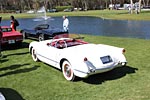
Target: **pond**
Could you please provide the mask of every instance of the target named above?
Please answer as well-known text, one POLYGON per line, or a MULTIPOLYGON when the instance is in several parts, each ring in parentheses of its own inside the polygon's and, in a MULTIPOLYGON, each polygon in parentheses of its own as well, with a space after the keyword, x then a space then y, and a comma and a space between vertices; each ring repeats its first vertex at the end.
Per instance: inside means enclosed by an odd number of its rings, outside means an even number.
MULTIPOLYGON (((69 30, 70 33, 83 34, 97 35, 104 36, 122 37, 134 38, 149 39, 150 39, 150 21, 138 21, 122 20, 118 20, 104 19, 93 17, 68 17, 69 21, 70 21, 69 30)), ((57 27, 62 28, 62 21, 63 21, 62 17, 53 17, 45 21, 35 21, 35 18, 18 19, 19 23, 20 21, 20 27, 19 25, 18 29, 30 28, 34 28, 37 25, 45 23, 50 25, 52 27, 57 27)), ((3 20, 1 24, 2 25, 10 25, 10 21, 8 20, 3 20)))

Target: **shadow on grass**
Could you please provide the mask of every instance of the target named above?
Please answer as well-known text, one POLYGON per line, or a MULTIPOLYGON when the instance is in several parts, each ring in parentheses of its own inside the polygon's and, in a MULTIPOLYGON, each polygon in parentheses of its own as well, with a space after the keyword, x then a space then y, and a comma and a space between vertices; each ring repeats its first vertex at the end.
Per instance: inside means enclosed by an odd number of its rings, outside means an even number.
POLYGON ((22 53, 17 53, 9 54, 7 55, 3 54, 3 57, 0 58, 0 63, 3 63, 9 61, 9 59, 5 59, 9 56, 18 55, 24 55, 30 53, 28 52, 24 52, 22 53))
POLYGON ((35 41, 39 41, 38 38, 38 37, 33 38, 35 37, 28 37, 28 39, 35 41))
POLYGON ((150 13, 150 10, 146 11, 141 11, 141 13, 146 13, 144 14, 149 13, 150 13))
POLYGON ((3 63, 9 61, 8 59, 1 59, 0 57, 0 63, 3 63))
POLYGON ((99 74, 96 74, 88 77, 88 78, 82 80, 85 82, 91 84, 102 84, 102 82, 106 82, 105 81, 118 79, 124 76, 126 76, 126 74, 131 74, 137 72, 135 71, 139 69, 128 66, 124 66, 126 67, 119 67, 115 69, 108 72, 103 73, 99 74))
POLYGON ((0 92, 2 93, 6 100, 26 100, 24 99, 23 98, 16 90, 9 88, 0 88, 0 92))
POLYGON ((20 53, 16 53, 5 55, 6 54, 3 55, 4 57, 5 58, 9 56, 18 55, 24 55, 30 53, 28 52, 24 52, 20 53))
POLYGON ((0 71, 9 70, 11 70, 19 68, 23 66, 30 65, 29 63, 25 64, 17 64, 9 66, 8 67, 0 68, 0 71))
POLYGON ((2 51, 9 50, 13 50, 23 48, 28 48, 29 47, 29 43, 23 42, 21 43, 23 44, 15 44, 3 45, 2 47, 2 51))
POLYGON ((29 72, 35 70, 39 67, 41 66, 34 66, 30 68, 18 69, 19 68, 23 66, 29 65, 31 64, 15 64, 17 65, 13 65, 3 68, 1 68, 0 71, 9 70, 13 70, 9 72, 7 72, 5 73, 0 75, 0 77, 2 77, 10 75, 24 73, 29 72), (15 71, 15 69, 16 69, 16 70, 15 71))

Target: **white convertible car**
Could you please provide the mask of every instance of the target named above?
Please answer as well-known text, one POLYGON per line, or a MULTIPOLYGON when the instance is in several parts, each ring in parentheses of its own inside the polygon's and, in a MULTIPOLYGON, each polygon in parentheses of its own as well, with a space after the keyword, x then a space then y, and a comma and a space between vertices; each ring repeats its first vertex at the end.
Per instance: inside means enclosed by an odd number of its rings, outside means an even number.
POLYGON ((55 36, 54 39, 42 41, 39 42, 35 41, 31 42, 29 46, 29 50, 32 55, 33 60, 36 61, 41 61, 62 70, 64 76, 66 80, 72 81, 77 77, 85 78, 89 76, 94 74, 106 72, 111 70, 117 67, 125 66, 127 62, 125 56, 124 57, 125 50, 126 49, 122 48, 101 44, 95 44, 86 42, 78 38, 73 38, 69 36, 74 36, 71 34, 62 34, 64 35, 55 36))

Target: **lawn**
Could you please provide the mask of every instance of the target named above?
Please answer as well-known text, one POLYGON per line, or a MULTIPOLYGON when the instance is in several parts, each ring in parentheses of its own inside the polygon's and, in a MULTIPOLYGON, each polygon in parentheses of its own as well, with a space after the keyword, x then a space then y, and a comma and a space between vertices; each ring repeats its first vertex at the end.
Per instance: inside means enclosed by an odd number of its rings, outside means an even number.
POLYGON ((28 45, 32 40, 27 39, 23 41, 23 47, 8 48, 10 49, 5 48, 5 49, 2 53, 4 58, 1 58, 0 73, 0 91, 6 96, 7 100, 149 100, 150 98, 150 72, 149 74, 150 68, 150 63, 149 65, 150 57, 149 51, 150 49, 150 40, 128 38, 110 37, 96 36, 82 35, 85 37, 84 40, 89 42, 106 44, 121 47, 123 47, 127 50, 125 55, 128 61, 127 67, 117 68, 109 72, 104 73, 91 76, 86 79, 78 79, 74 82, 69 82, 63 77, 62 72, 48 65, 41 62, 34 62, 31 57, 28 51, 28 45))

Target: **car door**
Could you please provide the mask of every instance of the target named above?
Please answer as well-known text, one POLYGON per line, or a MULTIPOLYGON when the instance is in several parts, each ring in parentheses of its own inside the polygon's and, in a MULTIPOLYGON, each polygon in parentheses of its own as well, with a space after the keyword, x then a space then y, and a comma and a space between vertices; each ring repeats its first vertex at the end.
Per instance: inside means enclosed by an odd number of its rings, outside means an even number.
POLYGON ((55 67, 57 67, 55 66, 59 63, 58 58, 62 50, 46 44, 43 45, 42 43, 41 49, 39 51, 43 61, 44 62, 55 67))
POLYGON ((37 38, 38 37, 37 32, 37 30, 30 30, 29 34, 30 32, 29 37, 31 37, 37 38))

